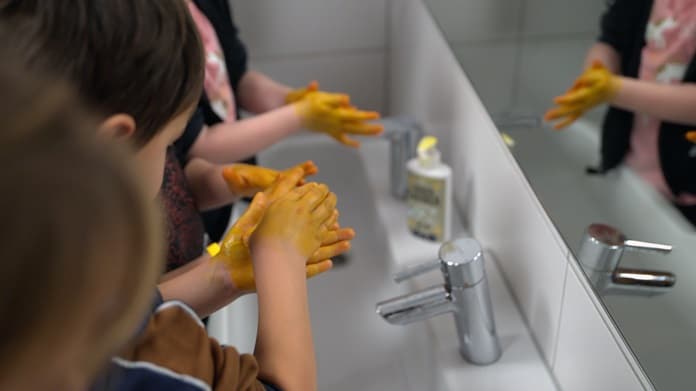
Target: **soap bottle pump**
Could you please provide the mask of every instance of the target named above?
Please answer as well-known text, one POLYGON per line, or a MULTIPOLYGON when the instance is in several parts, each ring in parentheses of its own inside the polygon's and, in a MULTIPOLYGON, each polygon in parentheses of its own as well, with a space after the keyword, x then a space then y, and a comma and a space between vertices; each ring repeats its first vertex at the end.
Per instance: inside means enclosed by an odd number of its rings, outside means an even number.
POLYGON ((438 139, 429 135, 420 140, 417 150, 417 157, 407 162, 408 180, 408 193, 407 197, 408 213, 407 219, 409 230, 416 236, 435 242, 442 242, 451 238, 452 179, 452 169, 441 161, 440 153, 437 147, 438 139))

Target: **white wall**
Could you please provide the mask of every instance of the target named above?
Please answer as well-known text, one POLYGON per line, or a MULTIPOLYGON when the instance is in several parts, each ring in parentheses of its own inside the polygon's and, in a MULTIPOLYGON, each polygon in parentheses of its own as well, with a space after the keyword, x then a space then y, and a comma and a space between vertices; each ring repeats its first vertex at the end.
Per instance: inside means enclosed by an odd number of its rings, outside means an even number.
POLYGON ((229 0, 233 7, 234 16, 251 56, 251 66, 269 74, 278 80, 296 86, 301 86, 315 79, 319 81, 323 89, 350 93, 355 103, 361 107, 383 111, 385 106, 386 86, 385 81, 387 46, 385 21, 388 0, 229 0))
POLYGON ((541 114, 550 104, 553 97, 564 91, 581 71, 587 49, 597 37, 600 16, 605 6, 605 0, 428 0, 427 2, 447 35, 449 41, 489 112, 498 113, 509 110, 541 114))

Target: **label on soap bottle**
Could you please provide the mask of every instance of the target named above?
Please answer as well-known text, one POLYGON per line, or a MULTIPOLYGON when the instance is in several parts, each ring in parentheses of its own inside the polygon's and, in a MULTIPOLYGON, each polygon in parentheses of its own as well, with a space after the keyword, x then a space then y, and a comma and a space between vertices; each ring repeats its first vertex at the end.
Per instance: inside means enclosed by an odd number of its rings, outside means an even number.
POLYGON ((440 242, 444 240, 445 222, 445 191, 446 181, 443 179, 431 178, 425 177, 409 172, 408 177, 408 195, 407 199, 408 211, 407 219, 409 229, 414 235, 431 241, 440 242))

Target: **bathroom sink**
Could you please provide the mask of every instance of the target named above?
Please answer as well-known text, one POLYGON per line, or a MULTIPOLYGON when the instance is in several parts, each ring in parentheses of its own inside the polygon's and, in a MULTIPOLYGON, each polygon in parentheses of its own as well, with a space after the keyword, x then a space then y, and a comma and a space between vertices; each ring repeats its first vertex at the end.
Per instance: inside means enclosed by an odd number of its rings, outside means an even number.
MULTIPOLYGON (((383 139, 366 140, 358 151, 346 148, 325 137, 305 135, 289 139, 261 154, 259 158, 261 164, 280 169, 311 159, 319 166, 320 172, 314 179, 329 185, 338 196, 342 225, 353 227, 357 233, 352 250, 336 264, 335 269, 308 282, 315 349, 317 354, 319 390, 346 391, 447 391, 465 388, 488 391, 530 389, 541 391, 556 390, 551 377, 491 256, 486 266, 494 313, 503 349, 502 359, 492 365, 480 366, 466 362, 460 355, 454 321, 451 315, 443 315, 406 326, 390 325, 374 312, 377 302, 443 283, 443 275, 436 270, 400 284, 394 283, 391 276, 396 271, 412 265, 436 259, 440 245, 417 238, 409 233, 406 222, 407 210, 405 203, 394 199, 390 192, 389 143, 383 139)), ((211 317, 209 332, 224 343, 238 347, 241 352, 252 352, 257 319, 255 296, 248 295, 211 317)), ((453 217, 453 234, 459 237, 467 236, 456 212, 453 217)))
MULTIPOLYGON (((282 169, 306 160, 313 160, 321 171, 313 180, 325 183, 338 195, 342 226, 354 227, 357 234, 351 251, 337 262, 333 270, 308 282, 312 320, 312 328, 317 356, 319 390, 362 390, 399 391, 444 390, 435 374, 431 338, 425 324, 394 328, 375 314, 375 304, 378 300, 406 293, 407 287, 398 285, 391 280, 392 262, 387 235, 376 208, 375 198, 359 153, 324 138, 301 136, 283 142, 260 155, 259 160, 262 165, 282 169)), ((241 347, 242 351, 252 352, 255 335, 256 306, 254 297, 250 296, 212 316, 209 332, 226 343, 241 347)))

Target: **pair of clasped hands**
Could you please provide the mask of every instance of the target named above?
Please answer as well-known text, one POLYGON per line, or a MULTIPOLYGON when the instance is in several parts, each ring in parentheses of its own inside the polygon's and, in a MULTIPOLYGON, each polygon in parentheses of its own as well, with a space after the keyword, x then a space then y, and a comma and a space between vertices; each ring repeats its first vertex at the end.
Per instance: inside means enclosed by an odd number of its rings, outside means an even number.
POLYGON ((243 197, 254 197, 246 212, 239 218, 220 243, 211 245, 208 249, 213 261, 223 265, 229 274, 236 288, 243 292, 255 291, 255 284, 252 249, 256 245, 270 243, 296 253, 306 260, 305 269, 308 278, 332 269, 331 258, 350 250, 350 242, 355 236, 353 229, 340 227, 338 221, 337 198, 325 185, 314 183, 305 183, 305 178, 319 171, 313 162, 309 161, 282 172, 266 168, 242 164, 235 164, 224 168, 223 175, 231 192, 243 197))

